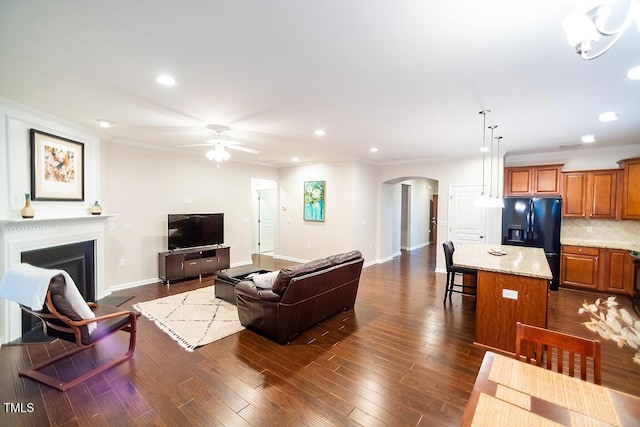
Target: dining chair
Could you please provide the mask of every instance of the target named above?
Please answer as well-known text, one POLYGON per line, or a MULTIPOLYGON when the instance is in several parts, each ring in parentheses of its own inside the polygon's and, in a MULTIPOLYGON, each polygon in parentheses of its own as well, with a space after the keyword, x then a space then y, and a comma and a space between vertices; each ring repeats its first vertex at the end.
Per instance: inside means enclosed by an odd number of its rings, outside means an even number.
POLYGON ((443 245, 445 256, 447 276, 443 304, 445 303, 448 295, 450 300, 453 292, 471 295, 475 295, 475 279, 477 275, 477 270, 473 269, 455 266, 453 264, 453 254, 455 250, 454 245, 452 241, 445 241, 443 245), (464 274, 474 276, 473 284, 464 284, 464 274), (455 283, 456 274, 462 276, 463 283, 455 283))
POLYGON ((572 377, 576 376, 576 363, 579 363, 578 370, 582 380, 587 380, 587 373, 588 359, 593 360, 589 364, 593 370, 592 376, 594 384, 601 384, 601 347, 599 341, 584 338, 517 322, 516 329, 516 346, 515 355, 516 359, 530 363, 534 363, 538 366, 561 373, 565 372, 564 366, 567 365, 568 373, 572 377))

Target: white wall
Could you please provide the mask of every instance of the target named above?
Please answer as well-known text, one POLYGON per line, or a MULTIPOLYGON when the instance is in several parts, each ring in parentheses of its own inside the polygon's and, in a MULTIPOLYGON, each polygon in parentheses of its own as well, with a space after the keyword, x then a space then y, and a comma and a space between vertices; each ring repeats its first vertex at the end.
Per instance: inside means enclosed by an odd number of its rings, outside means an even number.
POLYGON ((25 203, 25 193, 31 193, 30 129, 35 129, 79 142, 84 144, 84 201, 35 201, 31 203, 37 218, 87 215, 89 208, 94 201, 100 199, 100 160, 100 140, 98 135, 78 126, 2 98, 0 98, 0 164, 2 164, 2 185, 0 185, 0 219, 19 219, 21 210, 25 203))
POLYGON ((378 168, 365 163, 351 162, 352 184, 352 195, 351 200, 353 220, 353 225, 352 229, 353 237, 353 248, 362 251, 366 263, 376 260, 376 250, 378 243, 377 225, 379 216, 378 201, 380 186, 377 179, 378 173, 378 168))
POLYGON ((377 200, 379 191, 376 168, 368 165, 350 161, 341 162, 294 166, 280 169, 279 177, 280 199, 279 243, 277 256, 295 260, 308 260, 320 258, 332 254, 356 249, 362 252, 366 261, 375 258, 375 248, 377 237, 376 230, 378 222, 377 200), (326 189, 325 222, 303 221, 303 185, 305 181, 319 181, 326 181, 326 189))
MULTIPOLYGON (((437 239, 437 244, 440 248, 443 242, 448 240, 448 222, 449 196, 448 191, 449 185, 482 185, 482 158, 478 157, 458 160, 408 163, 395 165, 388 165, 380 168, 380 178, 382 182, 393 182, 402 177, 427 177, 438 182, 438 215, 439 219, 437 239)), ((501 229, 501 211, 497 209, 487 209, 487 235, 488 241, 499 241, 501 229)), ((442 272, 445 268, 443 251, 437 250, 437 269, 442 272)), ((381 247, 380 251, 381 257, 390 256, 394 253, 394 249, 389 242, 390 247, 381 247)), ((390 193, 384 193, 381 205, 393 203, 390 193)), ((384 233, 382 228, 379 233, 384 233)), ((384 229, 385 224, 380 225, 384 229)))
POLYGON ((167 250, 167 213, 223 212, 225 216, 225 244, 231 245, 231 265, 251 263, 253 229, 253 199, 252 178, 277 180, 277 169, 243 164, 230 161, 224 163, 218 168, 204 156, 108 142, 102 160, 108 177, 102 204, 104 211, 118 215, 110 220, 110 229, 107 233, 107 283, 118 288, 144 283, 158 279, 158 252, 167 250), (124 260, 125 267, 119 266, 119 260, 124 260))
POLYGON ((377 227, 378 245, 376 249, 376 259, 380 261, 388 260, 401 254, 401 198, 401 184, 396 184, 383 182, 380 187, 380 195, 378 201, 378 212, 380 213, 377 227))

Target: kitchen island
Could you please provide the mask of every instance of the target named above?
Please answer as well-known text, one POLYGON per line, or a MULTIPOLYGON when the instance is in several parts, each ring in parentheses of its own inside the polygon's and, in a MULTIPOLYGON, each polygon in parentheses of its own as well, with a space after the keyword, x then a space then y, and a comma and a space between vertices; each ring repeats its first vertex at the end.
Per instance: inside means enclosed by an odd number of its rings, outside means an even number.
POLYGON ((487 347, 510 353, 515 352, 515 340, 516 322, 547 328, 547 292, 552 275, 543 249, 517 246, 466 243, 457 245, 453 257, 453 265, 477 270, 476 309, 476 326, 475 343, 487 347))

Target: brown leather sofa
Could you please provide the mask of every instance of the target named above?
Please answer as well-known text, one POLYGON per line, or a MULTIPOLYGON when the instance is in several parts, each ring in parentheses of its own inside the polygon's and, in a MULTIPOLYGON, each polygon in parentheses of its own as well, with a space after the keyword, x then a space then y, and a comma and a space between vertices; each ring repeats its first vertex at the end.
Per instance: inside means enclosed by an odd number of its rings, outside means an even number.
POLYGON ((305 329, 341 311, 351 309, 354 305, 364 260, 360 251, 352 251, 309 262, 280 270, 271 290, 258 288, 252 281, 242 281, 235 286, 236 302, 241 324, 262 334, 284 345, 305 329))

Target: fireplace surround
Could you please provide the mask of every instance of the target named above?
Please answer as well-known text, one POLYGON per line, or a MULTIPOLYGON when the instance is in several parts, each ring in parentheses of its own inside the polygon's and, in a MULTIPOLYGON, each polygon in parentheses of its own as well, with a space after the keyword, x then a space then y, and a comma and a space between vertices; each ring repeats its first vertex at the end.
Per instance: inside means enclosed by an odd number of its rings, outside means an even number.
MULTIPOLYGON (((60 218, 17 220, 0 220, 0 274, 2 275, 12 266, 23 262, 23 254, 54 247, 63 246, 84 242, 89 242, 93 247, 93 296, 89 299, 99 299, 105 296, 104 269, 105 223, 110 216, 106 215, 68 218, 60 218)), ((0 299, 0 344, 5 344, 22 337, 22 313, 17 303, 0 299)))

